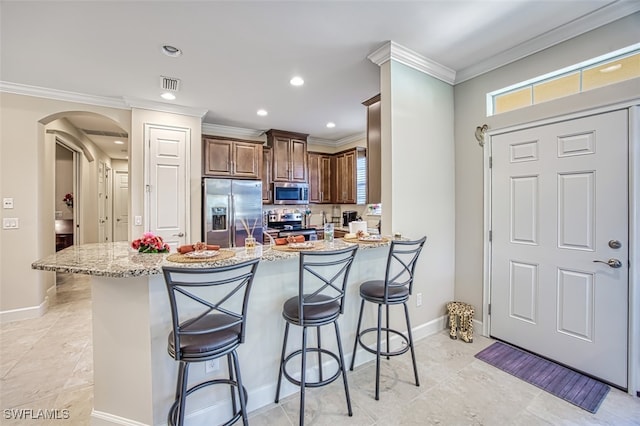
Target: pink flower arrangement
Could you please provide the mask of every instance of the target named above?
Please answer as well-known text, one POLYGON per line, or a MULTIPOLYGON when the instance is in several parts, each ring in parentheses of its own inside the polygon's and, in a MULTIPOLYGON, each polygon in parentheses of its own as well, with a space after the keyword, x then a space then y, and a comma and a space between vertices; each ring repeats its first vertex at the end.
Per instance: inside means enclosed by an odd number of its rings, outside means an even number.
POLYGON ((142 237, 137 239, 132 242, 131 247, 141 253, 168 253, 170 249, 169 245, 165 243, 160 236, 156 236, 150 232, 145 232, 142 237))
POLYGON ((62 201, 69 207, 73 207, 73 194, 69 193, 67 193, 64 197, 62 201))

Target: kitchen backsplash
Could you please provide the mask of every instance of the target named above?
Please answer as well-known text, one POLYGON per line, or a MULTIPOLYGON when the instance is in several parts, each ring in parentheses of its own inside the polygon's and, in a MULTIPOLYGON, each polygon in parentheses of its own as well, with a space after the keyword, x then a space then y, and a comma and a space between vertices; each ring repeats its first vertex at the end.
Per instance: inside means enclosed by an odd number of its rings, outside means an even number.
POLYGON ((298 212, 305 213, 307 208, 312 212, 308 216, 307 226, 322 226, 323 220, 323 211, 326 216, 327 221, 333 221, 342 226, 342 211, 354 211, 358 212, 358 216, 367 221, 367 228, 376 228, 380 219, 380 204, 363 205, 349 204, 332 205, 330 204, 302 206, 294 205, 289 206, 285 205, 265 205, 263 207, 263 212, 275 211, 283 213, 290 212, 298 212))

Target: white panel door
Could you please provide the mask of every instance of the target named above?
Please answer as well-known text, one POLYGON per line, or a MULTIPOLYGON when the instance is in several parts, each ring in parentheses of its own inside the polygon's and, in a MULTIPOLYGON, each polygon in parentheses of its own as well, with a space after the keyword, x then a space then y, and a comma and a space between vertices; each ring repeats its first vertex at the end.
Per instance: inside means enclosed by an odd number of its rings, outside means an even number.
POLYGON ((128 241, 128 228, 129 224, 128 215, 128 203, 129 197, 128 172, 124 171, 116 171, 115 173, 113 197, 114 237, 114 241, 128 241))
POLYGON ((187 189, 186 144, 188 139, 186 129, 149 126, 147 129, 149 141, 149 174, 148 181, 149 201, 148 205, 149 229, 153 233, 162 237, 164 241, 170 245, 173 252, 180 245, 185 244, 186 236, 187 189))
POLYGON ((601 379, 622 388, 627 388, 628 271, 628 117, 626 109, 498 135, 491 137, 492 173, 492 196, 491 335, 601 379))
POLYGON ((98 165, 98 201, 97 199, 98 207, 98 242, 108 242, 109 240, 107 236, 105 226, 108 214, 105 208, 107 198, 106 191, 106 170, 104 162, 100 161, 98 165))

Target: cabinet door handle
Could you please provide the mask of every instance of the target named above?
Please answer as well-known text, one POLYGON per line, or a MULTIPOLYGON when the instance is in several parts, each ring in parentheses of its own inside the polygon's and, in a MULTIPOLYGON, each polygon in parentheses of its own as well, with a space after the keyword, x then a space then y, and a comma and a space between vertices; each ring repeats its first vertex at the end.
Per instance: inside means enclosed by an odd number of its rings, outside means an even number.
POLYGON ((181 232, 177 234, 173 234, 172 236, 184 237, 182 236, 186 235, 182 232, 181 232))

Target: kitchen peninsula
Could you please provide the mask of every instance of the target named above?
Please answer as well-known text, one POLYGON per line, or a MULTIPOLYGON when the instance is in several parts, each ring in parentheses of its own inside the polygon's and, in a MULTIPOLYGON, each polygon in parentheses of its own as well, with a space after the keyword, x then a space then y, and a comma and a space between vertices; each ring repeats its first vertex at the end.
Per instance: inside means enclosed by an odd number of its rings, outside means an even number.
MULTIPOLYGON (((167 412, 174 399, 177 364, 167 353, 167 336, 171 329, 171 315, 162 270, 164 265, 192 268, 223 266, 259 257, 261 261, 257 271, 250 297, 246 341, 238 350, 243 378, 248 394, 248 407, 250 411, 273 402, 278 372, 284 324, 281 314, 283 302, 298 293, 298 253, 260 246, 250 253, 243 248, 232 249, 235 255, 229 259, 196 263, 175 263, 167 260, 168 254, 143 254, 132 251, 126 242, 72 246, 33 263, 32 269, 91 275, 94 369, 94 405, 92 416, 92 425, 165 425, 167 412)), ((385 261, 389 242, 386 238, 383 242, 361 243, 350 274, 344 315, 340 319, 344 346, 348 351, 354 339, 360 298, 358 292, 359 282, 384 276, 385 261)), ((214 389, 213 400, 210 392, 195 393, 186 412, 190 424, 218 424, 229 412, 228 388, 214 389)), ((227 374, 224 362, 219 371, 206 372, 203 363, 191 369, 190 383, 227 374)), ((299 388, 286 382, 282 390, 282 396, 298 392, 299 388)), ((350 244, 336 239, 333 247, 338 248, 350 244)), ((292 343, 300 338, 300 333, 289 336, 292 343)), ((326 342, 334 342, 334 337, 327 332, 326 342)), ((357 360, 364 363, 369 359, 363 356, 357 360)), ((325 243, 319 242, 321 251, 325 243)))

